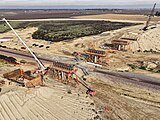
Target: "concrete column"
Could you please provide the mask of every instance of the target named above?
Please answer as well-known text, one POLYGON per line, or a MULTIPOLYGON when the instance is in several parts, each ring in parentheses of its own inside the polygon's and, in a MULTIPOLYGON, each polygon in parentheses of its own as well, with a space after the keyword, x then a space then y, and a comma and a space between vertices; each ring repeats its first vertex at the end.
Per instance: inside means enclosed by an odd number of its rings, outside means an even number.
POLYGON ((97 56, 94 57, 94 62, 97 63, 97 56))
POLYGON ((63 81, 64 79, 64 74, 65 73, 61 72, 61 77, 63 81))
POLYGON ((67 80, 67 73, 64 73, 64 79, 67 80))
POLYGON ((118 50, 121 50, 121 45, 118 45, 118 50))
POLYGON ((55 78, 58 79, 58 72, 59 71, 55 70, 55 78))
POLYGON ((58 78, 60 81, 61 78, 61 74, 60 76, 61 72, 59 70, 58 72, 58 78))
POLYGON ((92 61, 94 64, 94 59, 95 59, 93 54, 92 57, 92 61))

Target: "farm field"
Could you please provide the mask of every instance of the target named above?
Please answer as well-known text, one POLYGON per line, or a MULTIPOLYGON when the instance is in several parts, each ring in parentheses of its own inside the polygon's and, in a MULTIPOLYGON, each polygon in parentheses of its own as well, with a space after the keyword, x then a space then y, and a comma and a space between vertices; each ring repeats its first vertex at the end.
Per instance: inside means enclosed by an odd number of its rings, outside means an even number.
MULTIPOLYGON (((32 35, 33 39, 40 39, 48 41, 56 42, 60 41, 73 39, 86 36, 99 34, 106 31, 114 30, 119 29, 123 27, 134 25, 136 25, 137 24, 129 23, 122 23, 106 21, 53 21, 49 22, 11 22, 11 25, 16 29, 21 28, 34 27, 38 27, 38 30, 33 33, 32 35)), ((2 33, 8 31, 9 31, 9 29, 7 25, 5 23, 1 22, 0 25, 0 32, 2 33)))
POLYGON ((38 26, 38 30, 37 31, 33 33, 32 37, 35 39, 42 39, 48 41, 56 42, 64 40, 68 40, 77 38, 86 36, 99 34, 106 31, 114 30, 122 28, 122 27, 134 25, 135 24, 129 23, 120 23, 116 22, 102 21, 65 21, 61 22, 54 22, 40 23, 40 26, 38 26))
POLYGON ((150 9, 136 9, 138 10, 130 9, 48 9, 44 10, 40 9, 35 10, 31 9, 25 10, 12 9, 10 10, 0 9, 0 12, 1 18, 6 17, 4 18, 16 20, 21 19, 44 19, 55 18, 69 18, 77 16, 97 15, 104 14, 120 14, 137 15, 148 15, 148 14, 150 11, 150 9))
MULTIPOLYGON (((154 17, 151 22, 157 25, 150 26, 146 31, 142 30, 147 19, 147 16, 143 16, 148 12, 138 14, 138 10, 132 12, 128 10, 124 11, 119 10, 109 11, 102 10, 97 12, 97 10, 91 11, 86 10, 78 11, 77 9, 74 15, 72 11, 59 11, 55 12, 53 16, 51 11, 44 12, 40 10, 35 13, 33 11, 27 14, 25 19, 40 19, 45 17, 48 18, 56 18, 55 15, 73 19, 105 19, 102 21, 96 21, 92 20, 82 21, 47 21, 43 22, 25 21, 17 22, 9 21, 15 29, 18 34, 39 59, 45 67, 49 68, 48 72, 43 75, 44 85, 31 88, 25 88, 14 82, 4 77, 4 74, 19 68, 31 73, 35 73, 35 69, 39 67, 37 63, 33 58, 28 51, 15 35, 4 23, 0 22, 0 38, 9 37, 14 38, 7 41, 2 41, 0 44, 0 54, 1 58, 0 63, 0 80, 4 80, 6 83, 1 87, 0 98, 0 119, 8 119, 12 117, 16 119, 20 119, 23 118, 33 120, 57 119, 80 120, 139 120, 143 119, 148 120, 159 120, 160 118, 159 111, 160 113, 160 78, 160 32, 159 17, 154 17), (127 41, 127 44, 124 50, 120 50, 109 46, 113 40, 118 40, 127 41), (71 65, 75 66, 75 71, 77 75, 72 75, 75 79, 67 80, 70 75, 61 73, 61 70, 66 70, 66 66, 71 65), (80 57, 80 55, 86 55, 88 50, 97 51, 100 53, 105 53, 102 58, 95 57, 97 54, 90 52, 95 56, 89 57, 92 61, 88 63, 87 59, 80 57), (86 94, 88 89, 78 82, 77 76, 85 81, 96 93, 94 96, 86 94), (58 67, 55 61, 62 62, 58 67), (12 64, 11 58, 18 64, 12 64), (55 70, 49 69, 55 66, 55 70), (120 14, 114 14, 118 11, 120 14), (77 52, 77 56, 73 55, 77 52), (98 63, 94 62, 98 59, 98 63)), ((15 19, 16 14, 18 19, 22 19, 23 11, 12 11, 7 14, 10 14, 9 19, 15 19)), ((67 67, 68 70, 73 67, 67 67)), ((20 78, 18 80, 24 80, 20 78)), ((33 75, 35 76, 40 73, 33 75)))
MULTIPOLYGON (((145 22, 148 18, 149 17, 142 15, 140 15, 136 14, 138 15, 126 14, 103 14, 99 15, 95 15, 81 16, 77 16, 72 18, 83 19, 99 19, 114 20, 123 22, 127 21, 138 22, 136 21, 141 22, 145 22)), ((152 18, 152 21, 156 22, 160 21, 160 17, 156 17, 152 18)))

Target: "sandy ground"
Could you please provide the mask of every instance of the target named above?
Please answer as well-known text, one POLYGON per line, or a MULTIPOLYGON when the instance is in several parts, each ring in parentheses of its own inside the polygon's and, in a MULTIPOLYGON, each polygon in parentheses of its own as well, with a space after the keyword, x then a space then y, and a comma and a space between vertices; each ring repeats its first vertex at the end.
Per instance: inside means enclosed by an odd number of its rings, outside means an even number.
POLYGON ((104 110, 102 113, 102 115, 107 119, 120 120, 146 120, 158 120, 160 117, 158 113, 159 110, 160 112, 159 106, 160 106, 159 102, 160 100, 159 91, 152 91, 146 88, 146 89, 139 86, 140 87, 135 86, 131 84, 122 84, 123 79, 111 77, 111 76, 104 75, 104 76, 100 74, 96 74, 92 75, 97 77, 92 77, 93 86, 95 87, 98 95, 93 98, 96 104, 97 104, 97 108, 100 108, 104 110), (102 82, 98 79, 101 77, 102 82), (152 102, 155 101, 157 102, 152 102))
MULTIPOLYGON (((93 36, 89 36, 76 39, 67 41, 57 42, 50 44, 51 43, 43 40, 36 40, 31 38, 32 33, 36 31, 38 29, 36 28, 25 28, 27 29, 22 29, 16 30, 17 32, 20 36, 26 43, 34 52, 39 53, 46 55, 64 55, 63 52, 63 51, 67 51, 71 53, 73 53, 75 51, 79 52, 83 52, 83 50, 87 50, 89 48, 94 47, 99 48, 99 45, 101 41, 105 39, 105 40, 110 39, 110 38, 115 36, 115 33, 119 32, 121 30, 117 30, 109 32, 106 32, 110 34, 111 35, 103 36, 97 35, 93 36), (38 46, 36 47, 32 46, 34 43, 40 46, 40 45, 44 45, 44 47, 40 48, 38 46), (51 47, 48 49, 46 49, 47 46, 51 47)), ((15 36, 12 32, 13 31, 9 31, 9 32, 1 34, 0 33, 0 37, 8 36, 12 36, 15 38, 12 41, 6 42, 1 43, 1 45, 4 45, 10 48, 26 51, 28 50, 24 50, 20 48, 25 46, 22 45, 22 44, 15 36)), ((128 28, 124 28, 125 31, 128 28)))
POLYGON ((84 96, 86 95, 80 94, 78 95, 75 91, 75 94, 73 90, 71 95, 67 93, 67 89, 66 87, 62 85, 58 85, 54 84, 54 87, 43 87, 30 90, 25 89, 21 89, 19 88, 9 92, 0 96, 0 110, 1 108, 0 115, 0 119, 3 120, 15 120, 19 119, 30 120, 85 120, 89 120, 95 117, 96 113, 92 110, 94 109, 95 110, 94 104, 92 100, 88 97, 84 96))
POLYGON ((139 50, 143 51, 147 50, 148 51, 152 49, 154 51, 160 52, 160 26, 157 26, 157 28, 146 31, 142 33, 136 33, 139 34, 138 37, 138 38, 137 42, 132 42, 130 45, 132 50, 134 51, 139 50))
MULTIPOLYGON (((32 33, 36 31, 38 29, 36 28, 29 28, 16 30, 17 32, 20 36, 33 51, 38 53, 42 53, 48 55, 52 55, 56 54, 59 55, 63 52, 61 51, 67 51, 73 53, 71 52, 77 51, 82 52, 82 51, 87 49, 93 47, 99 48, 99 45, 104 41, 110 41, 113 39, 117 39, 123 35, 126 31, 131 31, 135 29, 138 29, 144 26, 140 25, 142 26, 128 27, 127 27, 117 30, 110 31, 102 33, 103 34, 108 34, 106 35, 97 35, 84 37, 72 40, 67 41, 57 42, 50 44, 51 43, 43 40, 38 40, 32 39, 32 33), (38 46, 36 47, 32 46, 34 43, 40 46, 40 45, 44 45, 44 47, 40 48, 38 46), (47 46, 51 47, 48 49, 46 49, 47 46)), ((24 50, 20 48, 25 46, 22 45, 22 44, 15 36, 12 32, 13 31, 9 31, 9 32, 1 34, 0 33, 0 37, 13 36, 14 38, 12 41, 6 42, 1 43, 1 45, 4 45, 10 48, 22 50, 24 50)), ((27 51, 26 49, 25 51, 27 51)))
MULTIPOLYGON (((131 34, 130 37, 137 37, 138 41, 129 41, 130 44, 127 47, 128 52, 118 52, 117 50, 115 54, 108 53, 106 58, 109 62, 108 69, 114 70, 118 68, 126 67, 126 64, 135 62, 136 61, 145 61, 154 59, 160 62, 160 54, 146 53, 141 53, 135 52, 139 49, 143 51, 152 49, 158 52, 160 49, 159 39, 160 37, 160 27, 155 28, 144 32, 141 30, 145 25, 138 25, 131 27, 127 27, 117 30, 105 32, 99 35, 90 36, 76 39, 71 41, 66 41, 55 43, 50 44, 49 42, 40 40, 35 40, 30 37, 32 33, 38 29, 36 28, 28 28, 21 30, 22 29, 17 30, 20 36, 25 40, 27 45, 35 52, 51 56, 55 55, 66 56, 62 51, 66 51, 71 53, 75 51, 82 52, 88 48, 92 48, 100 49, 99 47, 105 43, 109 43, 115 39, 119 39, 127 34, 131 34), (41 48, 31 46, 35 43, 39 45, 45 45, 41 48), (46 49, 46 45, 50 47, 49 49, 46 49)), ((135 86, 129 84, 125 85, 119 82, 119 78, 115 78, 108 76, 103 76, 94 74, 89 80, 91 80, 93 85, 97 92, 97 96, 93 98, 98 108, 103 111, 107 111, 104 114, 104 118, 120 120, 144 119, 148 120, 153 119, 158 120, 160 117, 158 113, 160 111, 159 106, 160 99, 158 91, 153 91, 135 86)), ((61 114, 58 113, 62 111, 61 119, 67 116, 67 119, 75 119, 71 114, 66 114, 68 111, 79 118, 78 112, 81 116, 81 112, 85 115, 80 119, 84 119, 86 117, 92 118, 95 114, 91 111, 84 110, 84 113, 80 110, 82 106, 86 106, 86 103, 81 103, 77 100, 75 96, 66 94, 60 89, 56 87, 51 86, 51 88, 38 88, 34 90, 30 93, 25 96, 21 95, 27 90, 12 91, 8 93, 1 96, 0 102, 3 103, 0 107, 3 108, 2 112, 0 117, 5 119, 9 117, 9 116, 15 118, 15 115, 11 112, 15 109, 7 106, 5 99, 12 105, 14 103, 11 101, 19 100, 19 103, 15 102, 16 105, 21 109, 22 109, 22 113, 18 114, 16 117, 20 118, 24 116, 31 118, 23 113, 23 112, 27 112, 32 115, 36 119, 55 118, 61 114), (69 105, 63 112, 62 106, 65 106, 65 104, 69 105), (34 97, 31 100, 24 102, 29 97, 34 97), (54 94, 48 94, 44 92, 50 91, 54 94), (63 96, 66 96, 67 100, 65 99, 59 99, 63 96), (54 112, 53 115, 46 110, 54 112), (77 103, 81 105, 80 107, 77 107, 77 103), (30 111, 30 107, 35 111, 30 111), (7 115, 4 111, 9 111, 7 115), (21 107, 21 103, 25 105, 21 107), (20 102, 19 98, 23 99, 20 102), (46 101, 46 98, 51 99, 46 101), (43 109, 44 106, 48 109, 43 109), (35 101, 38 100, 40 104, 35 101), (26 106, 30 104, 33 106, 26 106), (48 116, 44 115, 45 112, 48 116), (55 103, 57 107, 55 109, 55 103), (25 107, 25 109, 22 108, 25 107)), ((1 45, 5 45, 10 48, 15 48, 21 50, 22 44, 14 37, 13 41, 1 43, 1 45)), ((0 71, 3 73, 16 68, 15 66, 9 66, 4 68, 0 71)), ((138 71, 138 72, 159 78, 160 74, 153 74, 149 75, 149 73, 144 71, 138 71)), ((0 37, 9 36, 14 36, 14 35, 11 31, 0 35, 0 37)), ((86 101, 91 99, 82 97, 82 99, 86 101)), ((3 79, 1 74, 1 79, 3 79)), ((33 68, 36 66, 32 66, 33 68)))
POLYGON ((9 81, 2 77, 3 74, 16 69, 19 68, 26 70, 34 70, 35 66, 29 65, 31 66, 27 65, 16 66, 8 64, 4 64, 0 62, 0 79, 6 81, 6 85, 5 84, 2 88, 1 86, 2 90, 0 93, 0 120, 21 120, 19 119, 28 120, 89 120, 94 119, 97 115, 100 116, 97 112, 96 114, 96 108, 94 103, 89 96, 84 93, 78 88, 74 88, 70 86, 65 85, 50 78, 46 76, 45 77, 45 86, 41 87, 37 87, 33 89, 29 89, 20 87, 15 83, 10 83, 12 84, 8 85, 7 84, 9 81), (69 94, 68 91, 72 91, 69 94))
MULTIPOLYGON (((144 59, 143 58, 147 59, 156 58, 156 59, 160 58, 160 54, 152 54, 138 53, 135 51, 139 50, 143 51, 152 49, 155 51, 159 52, 160 48, 160 41, 159 43, 160 37, 160 28, 158 25, 157 28, 151 29, 145 32, 141 30, 144 26, 145 25, 138 25, 136 26, 126 27, 118 30, 108 31, 98 35, 84 37, 73 40, 68 41, 64 41, 50 44, 51 43, 43 40, 36 40, 32 39, 31 35, 35 30, 36 32, 37 28, 29 28, 16 30, 30 48, 34 51, 33 52, 41 54, 46 56, 50 56, 51 57, 55 55, 71 57, 63 53, 66 52, 73 53, 74 51, 78 52, 82 52, 90 48, 100 49, 100 46, 104 44, 105 43, 111 43, 112 40, 121 39, 121 37, 123 37, 127 35, 131 38, 135 38, 139 39, 136 41, 126 40, 130 43, 127 47, 128 52, 121 52, 116 54, 112 54, 108 53, 105 61, 108 61, 110 64, 109 69, 115 69, 123 67, 127 67, 126 63, 134 62, 138 60, 139 60, 143 61, 144 59), (38 45, 43 45, 45 46, 41 48, 32 46, 34 43, 38 45), (47 46, 51 47, 50 48, 46 49, 47 46), (147 58, 146 56, 151 56, 147 58), (132 53, 134 52, 135 54, 132 53)), ((0 34, 0 37, 9 36, 14 36, 14 40, 9 42, 4 42, 0 45, 4 45, 10 48, 17 49, 24 51, 28 51, 20 48, 24 46, 17 39, 14 34, 11 31, 6 33, 0 34)))
MULTIPOLYGON (((26 43, 34 52, 41 53, 48 55, 52 55, 56 54, 57 55, 61 55, 59 54, 63 52, 61 51, 68 51, 72 53, 73 52, 76 50, 79 51, 81 51, 81 48, 79 48, 75 47, 75 44, 79 43, 81 44, 85 41, 86 44, 90 44, 89 43, 90 38, 92 38, 92 37, 80 38, 73 41, 66 41, 49 44, 51 43, 43 40, 36 40, 32 39, 31 34, 37 30, 37 28, 27 28, 22 30, 17 30, 18 33, 21 37, 26 43), (34 43, 40 45, 38 46, 43 45, 45 46, 41 48, 32 46, 34 43), (48 49, 46 49, 47 46, 51 47, 48 49)), ((9 36, 13 36, 14 38, 14 40, 13 41, 5 42, 1 43, 1 45, 5 45, 9 47, 14 49, 15 48, 21 50, 22 50, 21 47, 23 47, 22 43, 19 41, 18 40, 12 32, 11 31, 0 35, 0 37, 9 36)), ((87 48, 87 46, 83 47, 86 48, 87 48)), ((23 50, 26 51, 28 50, 23 50)))

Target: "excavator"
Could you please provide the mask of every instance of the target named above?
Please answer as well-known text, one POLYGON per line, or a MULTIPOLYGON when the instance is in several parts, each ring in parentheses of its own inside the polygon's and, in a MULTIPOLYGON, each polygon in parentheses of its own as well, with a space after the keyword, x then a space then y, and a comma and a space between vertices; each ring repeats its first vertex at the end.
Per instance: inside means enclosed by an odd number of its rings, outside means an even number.
MULTIPOLYGON (((36 85, 39 81, 41 86, 42 85, 41 81, 37 80, 41 78, 41 76, 45 75, 48 71, 50 69, 49 67, 45 67, 44 65, 38 58, 35 54, 26 44, 22 39, 17 33, 8 21, 4 18, 2 20, 6 23, 18 38, 22 43, 28 50, 38 64, 38 68, 33 72, 38 74, 38 77, 33 80, 36 82, 28 82, 27 85, 30 86, 35 86, 32 84, 35 84, 36 85)), ((92 96, 93 95, 97 94, 96 93, 82 78, 77 75, 76 75, 78 79, 79 77, 78 82, 81 83, 86 89, 87 87, 87 91, 86 93, 92 96)), ((25 76, 23 71, 19 69, 20 70, 15 71, 18 73, 21 73, 18 75, 22 76, 27 77, 29 76, 25 76)), ((7 73, 3 76, 5 77, 6 75, 6 78, 10 75, 7 73)), ((12 73, 10 73, 11 75, 12 77, 12 73)))
POLYGON ((151 19, 154 15, 155 7, 156 7, 156 3, 155 3, 152 9, 147 21, 144 28, 142 30, 146 31, 149 26, 149 24, 151 20, 151 19))

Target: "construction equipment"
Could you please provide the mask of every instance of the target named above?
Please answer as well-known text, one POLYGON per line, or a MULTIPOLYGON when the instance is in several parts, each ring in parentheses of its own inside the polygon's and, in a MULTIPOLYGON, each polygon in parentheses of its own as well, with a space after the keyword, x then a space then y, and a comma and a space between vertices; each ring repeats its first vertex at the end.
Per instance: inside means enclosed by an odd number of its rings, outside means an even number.
MULTIPOLYGON (((49 68, 50 67, 46 68, 45 67, 41 61, 38 58, 26 44, 17 33, 10 24, 5 18, 1 19, 7 23, 7 24, 18 38, 22 43, 28 50, 33 57, 35 59, 39 66, 39 70, 38 68, 34 73, 40 73, 37 77, 32 79, 30 76, 26 76, 24 73, 24 71, 20 69, 13 71, 9 73, 4 74, 4 77, 8 79, 13 80, 16 82, 24 84, 24 80, 23 79, 25 78, 32 81, 27 82, 25 85, 27 87, 34 87, 38 85, 42 85, 43 83, 43 76, 49 69, 54 72, 53 73, 54 77, 62 80, 66 79, 68 80, 67 82, 72 79, 74 79, 73 75, 74 75, 79 78, 76 78, 77 82, 78 81, 88 89, 88 94, 93 95, 95 94, 95 91, 93 90, 81 79, 76 74, 77 69, 72 65, 67 64, 55 61, 53 61, 53 65, 49 68), (21 79, 22 77, 22 82, 20 81, 21 79)), ((101 52, 97 52, 97 54, 101 54, 101 52)))
POLYGON ((95 95, 96 93, 82 78, 78 76, 76 72, 77 72, 78 69, 73 65, 72 64, 68 64, 56 61, 53 61, 53 64, 50 68, 50 69, 52 72, 53 77, 56 79, 60 80, 65 83, 69 83, 73 81, 81 83, 83 86, 87 88, 87 92, 86 93, 91 95, 95 95))
POLYGON ((143 30, 146 31, 148 27, 152 17, 154 16, 155 6, 156 8, 156 3, 155 3, 152 9, 147 21, 145 27, 144 26, 143 30))
POLYGON ((96 94, 96 92, 83 80, 82 79, 82 78, 75 74, 76 75, 78 79, 77 79, 82 85, 88 89, 86 93, 87 94, 91 95, 91 96, 96 94))
POLYGON ((6 22, 6 23, 11 29, 18 38, 22 43, 28 50, 31 54, 38 64, 39 66, 39 70, 36 71, 38 72, 44 72, 45 73, 47 68, 45 68, 45 67, 42 63, 38 58, 26 44, 22 39, 13 28, 8 21, 4 18, 2 20, 6 22))

